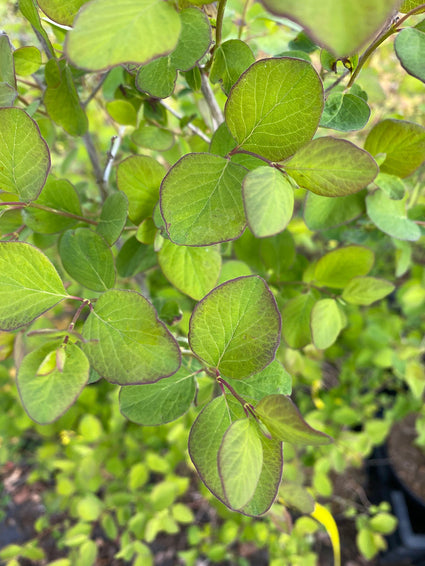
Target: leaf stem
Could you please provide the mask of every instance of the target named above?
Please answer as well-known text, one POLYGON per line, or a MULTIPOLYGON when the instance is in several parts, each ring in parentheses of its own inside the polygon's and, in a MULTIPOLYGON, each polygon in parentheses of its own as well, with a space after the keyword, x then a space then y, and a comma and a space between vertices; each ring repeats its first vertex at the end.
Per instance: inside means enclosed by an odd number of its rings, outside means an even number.
POLYGON ((241 39, 244 28, 246 25, 246 19, 248 8, 250 7, 251 1, 252 0, 246 0, 244 6, 240 23, 239 22, 238 33, 238 39, 241 39))
POLYGON ((388 38, 399 31, 399 27, 410 17, 420 12, 425 8, 425 2, 409 11, 401 18, 393 21, 388 29, 381 32, 373 42, 372 42, 359 59, 358 64, 351 77, 346 87, 346 88, 350 88, 353 84, 365 63, 376 49, 388 38))
MULTIPOLYGON (((68 327, 68 330, 71 334, 74 330, 75 325, 82 311, 86 306, 90 306, 91 308, 91 303, 89 299, 84 299, 83 301, 75 313, 73 318, 71 322, 68 327)), ((63 343, 65 346, 68 342, 70 334, 67 334, 64 338, 63 343)))
MULTIPOLYGON (((186 125, 187 128, 191 130, 191 131, 209 144, 211 140, 204 132, 195 126, 190 122, 189 121, 186 125)), ((174 116, 178 119, 181 120, 184 116, 175 110, 162 100, 159 100, 159 104, 161 105, 174 116)))
POLYGON ((70 218, 93 225, 97 225, 98 221, 94 220, 75 214, 65 211, 58 210, 45 205, 43 205, 36 203, 10 202, 0 202, 0 206, 10 206, 15 209, 30 208, 34 208, 69 218, 70 218))
POLYGON ((224 14, 225 9, 227 0, 219 0, 217 11, 216 26, 216 41, 212 53, 213 56, 215 51, 221 43, 222 37, 222 30, 224 14))
POLYGON ((247 404, 246 400, 241 397, 234 389, 231 385, 220 376, 218 378, 217 376, 217 381, 222 389, 223 393, 224 391, 223 386, 225 386, 236 399, 245 407, 247 404))

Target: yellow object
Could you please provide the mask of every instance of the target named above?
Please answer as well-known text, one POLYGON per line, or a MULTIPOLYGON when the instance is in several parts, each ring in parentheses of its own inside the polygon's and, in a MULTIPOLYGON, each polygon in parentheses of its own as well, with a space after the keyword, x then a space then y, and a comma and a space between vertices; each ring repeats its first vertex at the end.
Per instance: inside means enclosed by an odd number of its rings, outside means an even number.
POLYGON ((316 502, 314 510, 310 516, 324 526, 329 536, 332 545, 334 558, 334 566, 341 566, 341 560, 340 541, 338 528, 332 515, 325 507, 316 502))

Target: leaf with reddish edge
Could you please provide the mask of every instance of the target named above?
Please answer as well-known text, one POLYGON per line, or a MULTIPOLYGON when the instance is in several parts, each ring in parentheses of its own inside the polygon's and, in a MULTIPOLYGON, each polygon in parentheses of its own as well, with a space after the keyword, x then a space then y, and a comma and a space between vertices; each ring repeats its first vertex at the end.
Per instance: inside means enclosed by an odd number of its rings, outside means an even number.
POLYGON ((320 445, 332 443, 333 439, 326 434, 311 428, 304 419, 298 409, 289 397, 278 395, 270 395, 262 399, 255 407, 255 413, 258 417, 268 429, 273 438, 284 442, 288 442, 298 445, 320 445))
POLYGON ((264 280, 258 276, 248 276, 230 280, 215 288, 199 302, 192 314, 189 326, 189 343, 196 356, 218 372, 236 379, 247 377, 260 371, 272 361, 280 341, 281 318, 274 297, 264 280))

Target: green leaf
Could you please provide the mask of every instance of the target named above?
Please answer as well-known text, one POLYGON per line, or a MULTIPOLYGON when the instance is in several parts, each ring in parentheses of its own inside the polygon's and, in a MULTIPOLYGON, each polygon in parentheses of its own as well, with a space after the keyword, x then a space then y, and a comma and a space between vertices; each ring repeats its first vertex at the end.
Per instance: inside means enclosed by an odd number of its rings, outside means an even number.
POLYGON ((292 378, 278 360, 273 360, 265 369, 244 380, 236 380, 229 378, 225 378, 241 397, 248 399, 259 401, 265 396, 274 393, 279 393, 285 395, 291 394, 292 388, 292 378))
POLYGON ((52 20, 60 24, 71 26, 76 15, 81 6, 89 0, 37 0, 38 4, 43 12, 52 20))
POLYGON ((217 248, 209 247, 203 247, 201 248, 178 246, 169 241, 165 240, 161 249, 158 255, 159 264, 164 274, 173 286, 194 299, 199 300, 207 294, 216 284, 220 273, 221 265, 221 256, 217 248))
POLYGON ((15 69, 16 74, 22 76, 27 76, 32 74, 36 72, 40 67, 42 63, 41 52, 34 46, 24 46, 17 49, 13 52, 13 57, 15 69))
POLYGON ((370 115, 370 109, 366 101, 360 97, 351 93, 334 92, 329 94, 326 100, 320 124, 321 127, 334 129, 341 131, 353 131, 362 129, 368 122, 370 115))
POLYGON ((367 275, 373 266, 374 260, 374 253, 369 249, 362 246, 350 245, 332 251, 320 258, 316 265, 314 272, 314 279, 318 284, 334 288, 344 288, 349 282, 354 277, 367 275))
POLYGON ((14 59, 11 45, 9 41, 8 36, 3 33, 0 36, 0 106, 12 106, 17 95, 16 88, 16 82, 14 64, 14 59))
POLYGON ((289 300, 285 305, 282 311, 282 335, 287 345, 291 348, 297 349, 302 348, 311 342, 310 318, 312 309, 316 301, 316 296, 312 293, 306 293, 289 300))
POLYGON ((7 192, 18 193, 21 200, 28 202, 36 199, 45 183, 50 166, 50 157, 48 147, 41 135, 37 125, 23 110, 16 108, 0 108, 0 135, 1 139, 0 152, 0 161, 2 165, 0 169, 0 192, 7 192))
POLYGON ((137 126, 137 112, 135 108, 131 102, 124 100, 114 100, 106 103, 106 109, 110 117, 116 122, 121 125, 137 126))
POLYGON ((419 239, 421 235, 421 231, 419 226, 414 221, 407 218, 406 201, 406 197, 402 200, 391 200, 382 190, 378 190, 373 193, 368 195, 366 199, 367 213, 372 222, 383 232, 395 238, 402 240, 415 241, 419 239))
MULTIPOLYGON (((423 4, 423 0, 404 0, 400 8, 399 7, 399 12, 406 13, 414 9, 423 4)), ((423 9, 415 13, 420 13, 425 12, 425 8, 421 8, 423 9)))
POLYGON ((171 148, 174 144, 174 136, 171 131, 155 126, 150 126, 143 123, 139 127, 139 128, 132 133, 132 139, 137 145, 157 151, 165 151, 171 148))
POLYGON ((236 82, 240 76, 249 66, 255 62, 255 57, 249 46, 244 42, 238 39, 232 39, 221 44, 216 50, 210 72, 210 80, 213 84, 220 82, 225 93, 228 94, 231 88, 236 82))
POLYGON ((95 231, 102 236, 110 246, 116 242, 121 234, 126 223, 128 210, 128 200, 125 194, 121 192, 116 192, 109 195, 104 202, 98 224, 95 231))
POLYGON ((25 409, 30 417, 39 424, 48 424, 58 419, 76 400, 88 381, 90 367, 87 358, 78 346, 69 343, 66 347, 60 346, 60 342, 45 344, 26 356, 20 366, 17 378, 17 383, 20 396, 25 409), (52 353, 55 364, 51 371, 45 374, 40 374, 39 369, 45 359, 52 353), (58 355, 63 355, 63 360, 58 365, 58 355))
POLYGON ((343 291, 342 298, 349 303, 359 305, 369 305, 383 298, 391 293, 396 288, 393 284, 385 280, 372 277, 354 277, 348 284, 343 291))
POLYGON ((324 197, 308 191, 304 204, 304 219, 307 226, 310 230, 325 230, 349 222, 358 217, 365 212, 365 194, 359 192, 354 194, 336 198, 328 197, 324 197))
POLYGON ((176 420, 188 410, 195 396, 196 389, 195 380, 189 369, 182 366, 179 371, 171 376, 152 384, 130 385, 121 388, 119 400, 121 413, 131 421, 144 426, 155 426, 176 420))
POLYGON ((154 207, 158 200, 159 196, 159 187, 165 172, 164 167, 151 157, 138 155, 127 158, 118 165, 117 170, 117 183, 119 190, 125 193, 129 202, 129 218, 134 224, 138 224, 145 218, 152 216, 154 207))
POLYGON ((306 488, 296 483, 284 481, 280 487, 279 491, 279 495, 282 499, 285 506, 295 509, 305 515, 310 514, 314 511, 316 503, 315 501, 306 488))
POLYGON ((380 172, 374 181, 375 185, 377 185, 390 199, 397 200, 401 200, 405 195, 406 190, 404 182, 399 177, 385 173, 380 172))
MULTIPOLYGON (((218 454, 224 434, 233 421, 245 416, 241 406, 230 397, 221 396, 216 398, 205 407, 198 416, 191 430, 189 438, 189 453, 193 463, 205 485, 218 499, 227 505, 224 494, 218 470, 218 454)), ((276 497, 282 474, 282 467, 283 463, 281 442, 267 438, 261 435, 263 454, 263 467, 256 490, 252 499, 240 512, 247 515, 256 516, 264 513, 270 508, 276 497)))
POLYGON ((122 277, 131 277, 138 273, 151 268, 157 264, 157 256, 152 245, 146 245, 141 243, 133 236, 128 239, 123 245, 116 258, 116 266, 118 274, 122 277))
POLYGON ((189 343, 194 353, 211 367, 223 374, 236 379, 247 377, 260 371, 273 360, 280 338, 280 317, 274 297, 263 279, 257 276, 247 276, 228 281, 216 288, 200 301, 193 312, 190 320, 189 343))
POLYGON ((323 350, 331 346, 336 340, 344 325, 337 302, 333 299, 327 298, 316 302, 311 311, 311 331, 312 341, 316 348, 323 350))
MULTIPOLYGON (((82 215, 81 207, 78 195, 73 185, 68 181, 64 179, 56 179, 53 177, 49 177, 36 203, 60 211, 76 215, 82 215)), ((22 212, 24 222, 28 227, 36 232, 44 234, 52 234, 64 231, 74 226, 78 220, 36 208, 26 207, 22 212)))
POLYGON ((242 189, 245 211, 249 227, 256 237, 265 237, 274 235, 284 230, 292 217, 294 206, 294 190, 288 178, 277 169, 264 166, 266 167, 259 167, 248 173, 244 179, 242 189))
POLYGON ((94 369, 108 381, 122 385, 152 383, 173 374, 179 369, 181 360, 180 350, 176 342, 163 323, 157 319, 156 312, 150 303, 139 293, 132 291, 111 290, 101 295, 84 325, 82 335, 87 342, 82 347, 94 369))
POLYGON ((104 291, 114 286, 115 280, 115 271, 112 253, 105 240, 99 235, 87 228, 78 228, 75 230, 69 230, 63 234, 59 244, 59 251, 63 266, 72 278, 89 289, 100 292, 104 291))
POLYGON ((124 63, 146 63, 155 58, 169 53, 176 47, 181 27, 180 19, 174 8, 170 3, 157 0, 125 0, 118 3, 114 0, 94 0, 84 6, 80 11, 74 22, 74 29, 67 34, 65 44, 65 51, 69 60, 78 67, 93 71, 101 70, 124 63))
POLYGON ((46 32, 42 26, 39 15, 37 5, 34 0, 19 0, 19 8, 21 12, 24 16, 30 23, 34 30, 41 36, 44 41, 46 47, 50 54, 54 59, 55 53, 54 49, 46 32))
POLYGON ((217 283, 218 285, 232 279, 243 276, 251 275, 252 271, 248 265, 243 262, 236 260, 232 260, 223 262, 219 278, 217 283))
POLYGON ((370 153, 375 156, 379 154, 385 154, 385 159, 380 165, 380 171, 404 178, 412 174, 425 160, 425 128, 415 123, 400 120, 390 119, 386 119, 375 125, 369 133, 365 143, 365 149, 370 153))
POLYGON ((46 256, 36 248, 29 244, 20 242, 0 242, 0 330, 11 330, 27 324, 51 308, 68 295, 57 272, 46 256))
POLYGON ((81 136, 87 131, 88 125, 87 117, 80 103, 78 95, 70 69, 64 60, 58 61, 54 59, 50 59, 45 66, 45 77, 47 86, 44 96, 44 102, 47 111, 51 119, 60 126, 72 136, 81 136))
POLYGON ((206 153, 191 153, 186 155, 171 168, 165 177, 161 186, 160 201, 161 211, 170 238, 175 244, 199 246, 212 244, 236 238, 240 236, 245 226, 245 218, 243 208, 241 189, 241 184, 246 173, 246 169, 222 157, 206 153))
POLYGON ((192 426, 189 438, 188 448, 191 459, 200 477, 210 491, 220 500, 225 504, 225 499, 224 492, 218 470, 218 454, 224 434, 231 424, 233 420, 242 418, 244 414, 241 406, 232 402, 227 405, 225 396, 223 395, 214 399, 203 408, 192 426), (236 410, 236 414, 230 415, 230 406, 234 410, 236 410))
POLYGON ((157 229, 152 218, 148 218, 144 220, 139 226, 136 233, 136 239, 140 242, 144 244, 153 244, 155 240, 156 232, 157 234, 157 229))
POLYGON ((289 231, 286 231, 261 241, 260 244, 259 255, 263 262, 264 267, 273 272, 277 280, 280 280, 283 275, 290 268, 294 261, 296 253, 294 240, 289 231))
POLYGON ((225 433, 218 454, 218 467, 225 497, 230 507, 237 510, 242 508, 252 499, 258 484, 263 464, 263 454, 262 445, 259 435, 261 434, 255 422, 245 418, 236 421, 231 424, 225 433))
POLYGON ((211 42, 211 29, 208 18, 205 13, 198 9, 192 7, 180 11, 181 23, 182 27, 176 49, 166 57, 159 58, 144 66, 139 71, 136 78, 136 87, 158 98, 165 98, 171 95, 174 89, 177 74, 177 70, 187 71, 194 67, 199 60, 206 54, 211 42))
POLYGON ((423 82, 425 82, 425 70, 423 62, 425 57, 425 33, 417 29, 409 27, 401 30, 397 36, 394 44, 395 52, 403 68, 411 75, 417 78, 423 82))
POLYGON ((287 17, 301 25, 315 42, 324 47, 338 57, 348 56, 358 51, 368 40, 373 38, 392 14, 398 4, 398 0, 371 0, 366 2, 355 0, 346 0, 342 3, 338 0, 323 0, 318 10, 317 0, 304 0, 300 2, 296 0, 262 0, 265 7, 270 11, 278 15, 287 17))
POLYGON ((299 445, 320 445, 332 443, 331 437, 310 427, 303 418, 298 409, 288 396, 276 394, 263 398, 255 407, 255 413, 265 425, 273 437, 281 441, 299 445))
POLYGON ((304 60, 288 58, 271 58, 257 61, 244 73, 233 87, 225 107, 225 115, 227 126, 241 148, 261 155, 273 161, 282 160, 292 155, 312 138, 318 126, 323 107, 323 90, 321 82, 313 66, 304 60))
POLYGON ((359 191, 373 181, 378 172, 377 164, 369 154, 348 141, 329 137, 322 137, 314 140, 307 144, 284 164, 287 172, 300 186, 322 196, 333 197, 345 196, 359 191))

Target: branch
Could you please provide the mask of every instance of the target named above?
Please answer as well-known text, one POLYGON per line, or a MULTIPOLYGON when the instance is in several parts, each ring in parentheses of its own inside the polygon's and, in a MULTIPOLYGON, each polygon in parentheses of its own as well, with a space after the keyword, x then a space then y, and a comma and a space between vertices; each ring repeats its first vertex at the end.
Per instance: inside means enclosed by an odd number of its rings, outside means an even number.
MULTIPOLYGON (((190 122, 186 124, 186 127, 191 130, 191 131, 209 144, 211 140, 204 132, 195 126, 190 122)), ((168 111, 174 116, 178 119, 181 120, 184 116, 164 102, 163 100, 159 100, 159 103, 168 111)))
POLYGON ((90 102, 96 95, 102 87, 108 75, 108 73, 104 73, 101 78, 100 80, 86 100, 82 103, 82 107, 85 109, 90 102))
POLYGON ((84 143, 94 172, 97 185, 98 185, 101 195, 102 201, 104 201, 107 195, 103 180, 103 176, 99 161, 98 155, 91 136, 89 130, 84 134, 83 139, 84 143))
POLYGON ((118 135, 113 137, 111 140, 111 148, 108 153, 108 157, 107 161, 102 177, 102 181, 104 188, 107 186, 112 168, 114 160, 117 154, 123 138, 125 131, 125 126, 120 126, 118 131, 118 135))
POLYGON ((224 117, 222 112, 216 100, 208 79, 206 75, 201 72, 201 89, 202 93, 210 111, 212 120, 212 128, 214 132, 218 128, 220 124, 224 122, 224 117))

